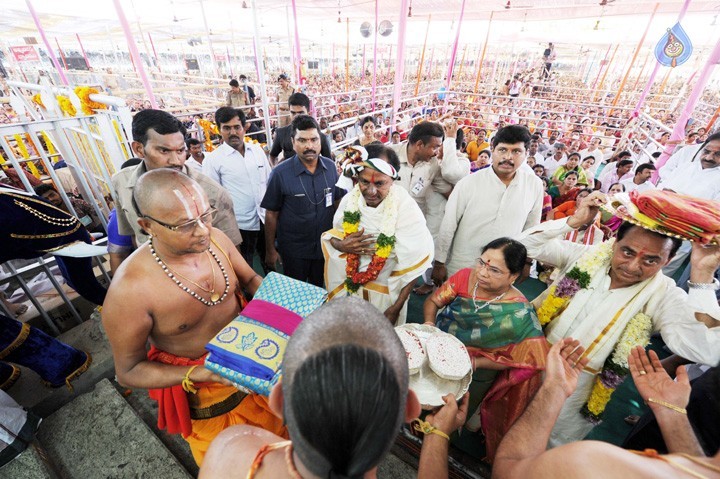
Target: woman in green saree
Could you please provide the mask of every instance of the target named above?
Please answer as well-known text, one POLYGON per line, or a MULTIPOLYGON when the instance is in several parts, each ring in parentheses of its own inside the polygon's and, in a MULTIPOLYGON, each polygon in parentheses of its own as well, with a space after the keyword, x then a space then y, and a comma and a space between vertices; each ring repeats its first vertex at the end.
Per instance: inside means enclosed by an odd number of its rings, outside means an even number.
POLYGON ((461 340, 465 345, 473 360, 474 373, 470 389, 470 412, 474 412, 465 427, 472 430, 482 429, 486 439, 487 456, 491 461, 502 437, 527 406, 542 381, 539 373, 544 367, 546 354, 549 348, 532 305, 513 284, 524 268, 527 257, 526 249, 521 243, 509 238, 499 238, 485 246, 475 267, 462 269, 450 278, 425 301, 424 308, 425 324, 436 326, 461 340))

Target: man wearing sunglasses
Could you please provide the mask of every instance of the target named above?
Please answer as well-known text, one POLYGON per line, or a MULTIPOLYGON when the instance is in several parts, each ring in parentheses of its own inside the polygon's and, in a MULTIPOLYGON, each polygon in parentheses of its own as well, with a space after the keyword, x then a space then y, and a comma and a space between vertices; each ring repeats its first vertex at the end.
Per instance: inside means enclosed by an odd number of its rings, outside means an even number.
POLYGON ((248 265, 228 237, 213 225, 214 208, 198 182, 171 168, 158 168, 140 177, 133 191, 134 206, 137 210, 139 226, 149 235, 149 241, 139 247, 118 269, 113 279, 102 310, 103 322, 113 353, 118 382, 128 387, 148 389, 151 398, 158 401, 158 426, 172 434, 181 433, 189 444, 196 462, 200 465, 211 440, 222 430, 232 424, 250 424, 284 436, 285 430, 282 421, 271 413, 264 397, 242 394, 228 382, 203 367, 206 344, 239 313, 241 305, 236 293, 242 290, 254 294, 262 280, 248 265), (149 340, 150 352, 145 348, 149 340))
POLYGON ((146 242, 148 237, 138 223, 139 216, 132 203, 133 193, 135 186, 142 175, 149 171, 162 168, 169 168, 185 174, 197 182, 208 197, 210 206, 217 210, 214 220, 214 225, 228 236, 234 245, 239 245, 242 241, 235 217, 232 200, 229 192, 207 176, 185 166, 186 157, 185 128, 179 120, 169 113, 160 110, 148 109, 137 113, 133 118, 132 127, 133 138, 132 147, 133 153, 144 161, 135 167, 123 169, 113 176, 112 181, 116 194, 116 205, 118 228, 120 234, 133 236, 136 247, 146 242))

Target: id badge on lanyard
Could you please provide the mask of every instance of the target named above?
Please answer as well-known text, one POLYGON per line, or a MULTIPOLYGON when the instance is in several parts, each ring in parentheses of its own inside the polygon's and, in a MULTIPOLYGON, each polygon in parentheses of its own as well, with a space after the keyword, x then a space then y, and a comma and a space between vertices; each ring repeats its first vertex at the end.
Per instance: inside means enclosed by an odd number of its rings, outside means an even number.
POLYGON ((328 187, 329 188, 325 188, 324 193, 325 191, 325 207, 331 207, 333 203, 333 200, 332 189, 328 187))
POLYGON ((423 190, 424 186, 424 180, 421 176, 413 186, 410 192, 414 195, 418 195, 423 190))

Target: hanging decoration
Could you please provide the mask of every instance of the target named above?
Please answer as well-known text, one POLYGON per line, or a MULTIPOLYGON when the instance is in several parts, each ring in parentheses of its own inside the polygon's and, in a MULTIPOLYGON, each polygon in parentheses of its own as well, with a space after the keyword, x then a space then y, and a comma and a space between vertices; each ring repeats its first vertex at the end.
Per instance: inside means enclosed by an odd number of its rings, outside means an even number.
POLYGON ((77 112, 75 107, 67 96, 58 95, 56 98, 60 109, 66 116, 72 117, 76 116, 77 112))
POLYGON ((655 48, 655 55, 658 62, 664 66, 675 67, 683 64, 689 59, 693 51, 693 47, 690 39, 678 21, 672 28, 669 28, 657 44, 655 48))
POLYGON ((41 95, 39 92, 31 97, 32 102, 36 104, 41 107, 41 108, 46 110, 46 108, 43 102, 42 101, 41 95))
POLYGON ((80 101, 83 114, 87 115, 91 115, 95 114, 95 110, 106 109, 106 105, 91 100, 90 95, 100 93, 97 89, 90 87, 84 86, 86 87, 76 87, 74 91, 80 101))
POLYGON ((206 119, 199 119, 197 122, 200 127, 203 131, 205 140, 204 143, 206 152, 212 152, 215 148, 212 138, 215 135, 219 135, 218 129, 215 123, 210 121, 206 119))

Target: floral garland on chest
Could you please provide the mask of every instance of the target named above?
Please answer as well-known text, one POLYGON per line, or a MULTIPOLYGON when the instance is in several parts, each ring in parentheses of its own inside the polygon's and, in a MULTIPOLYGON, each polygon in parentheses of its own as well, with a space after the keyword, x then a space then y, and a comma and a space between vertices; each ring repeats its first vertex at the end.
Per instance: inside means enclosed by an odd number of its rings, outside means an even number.
MULTIPOLYGON (((601 372, 596 376, 589 399, 583 406, 580 412, 588 421, 595 425, 602 423, 602 416, 613 393, 624 381, 629 372, 627 358, 633 348, 637 346, 645 347, 649 344, 652 331, 652 322, 651 317, 640 311, 630 319, 613 350, 604 363, 601 372)), ((587 289, 595 275, 609 267, 612 258, 614 240, 610 240, 589 251, 579 258, 573 267, 554 285, 550 287, 548 295, 537 310, 537 315, 543 328, 562 314, 576 294, 582 289, 587 289)))
MULTIPOLYGON (((376 279, 383 268, 396 242, 395 231, 398 215, 398 210, 395 200, 394 190, 392 188, 381 204, 384 209, 381 230, 376 239, 375 252, 365 272, 359 272, 360 260, 360 255, 348 253, 346 259, 346 279, 344 285, 345 289, 351 294, 357 292, 360 287, 376 279)), ((359 208, 362 195, 357 185, 351 190, 343 215, 342 227, 345 237, 359 230, 361 215, 359 208)))

